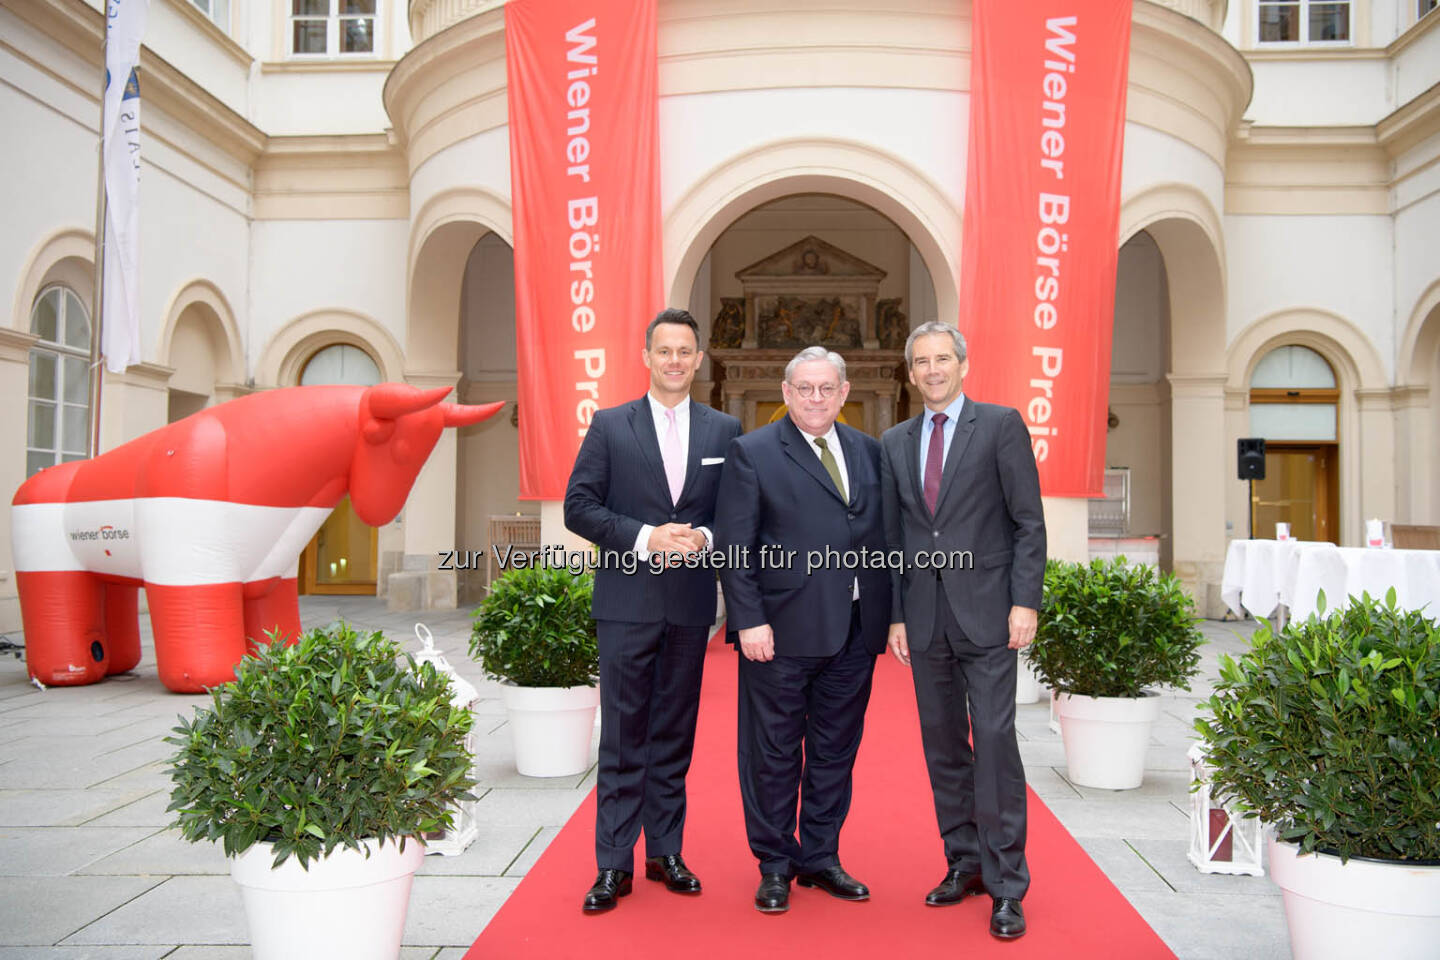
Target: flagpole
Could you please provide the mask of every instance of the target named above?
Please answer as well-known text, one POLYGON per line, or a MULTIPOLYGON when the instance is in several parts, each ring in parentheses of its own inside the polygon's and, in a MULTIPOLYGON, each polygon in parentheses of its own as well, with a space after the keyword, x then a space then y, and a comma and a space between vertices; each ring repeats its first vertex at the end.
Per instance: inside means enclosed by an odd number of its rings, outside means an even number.
POLYGON ((100 133, 97 151, 97 195, 94 270, 92 332, 90 351, 90 423, 88 453, 92 459, 100 453, 100 416, 104 370, 101 363, 104 285, 104 238, 108 209, 108 200, 105 183, 105 107, 108 72, 106 67, 108 51, 108 20, 101 46, 101 60, 100 133))

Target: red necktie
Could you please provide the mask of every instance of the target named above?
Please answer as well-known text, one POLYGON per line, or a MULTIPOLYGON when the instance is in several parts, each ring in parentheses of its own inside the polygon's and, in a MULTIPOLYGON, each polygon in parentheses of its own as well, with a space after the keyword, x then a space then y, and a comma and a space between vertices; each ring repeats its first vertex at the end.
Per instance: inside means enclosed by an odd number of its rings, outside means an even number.
POLYGON ((936 413, 932 419, 932 430, 925 465, 923 487, 924 497, 930 513, 934 515, 937 508, 941 482, 944 452, 944 436, 943 427, 948 418, 945 413, 936 413))

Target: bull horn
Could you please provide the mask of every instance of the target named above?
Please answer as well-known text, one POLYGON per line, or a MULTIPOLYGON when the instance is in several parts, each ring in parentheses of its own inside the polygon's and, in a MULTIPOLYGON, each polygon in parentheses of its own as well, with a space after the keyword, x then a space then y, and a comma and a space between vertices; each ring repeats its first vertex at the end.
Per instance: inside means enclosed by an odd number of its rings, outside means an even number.
POLYGON ((450 393, 452 388, 445 386, 424 390, 406 384, 394 383, 382 383, 366 390, 370 415, 376 419, 389 420, 430 407, 440 402, 450 393))
POLYGON ((443 424, 447 427, 465 426, 481 422, 496 414, 504 405, 503 401, 478 405, 467 405, 447 403, 441 404, 440 408, 444 417, 443 424))

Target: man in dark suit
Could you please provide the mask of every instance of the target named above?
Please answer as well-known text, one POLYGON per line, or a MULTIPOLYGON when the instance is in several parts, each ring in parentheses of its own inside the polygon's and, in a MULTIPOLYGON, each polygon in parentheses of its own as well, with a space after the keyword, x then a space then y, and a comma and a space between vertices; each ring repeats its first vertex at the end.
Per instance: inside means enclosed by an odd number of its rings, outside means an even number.
POLYGON ((685 781, 692 755, 705 648, 716 611, 715 575, 710 566, 667 563, 665 558, 708 550, 719 479, 726 449, 741 430, 739 420, 690 400, 689 389, 702 360, 696 321, 686 310, 663 310, 648 326, 643 358, 652 378, 646 397, 596 413, 579 450, 566 493, 564 515, 567 528, 597 545, 602 554, 594 585, 592 613, 597 622, 602 725, 597 782, 596 851, 598 875, 581 906, 586 913, 607 911, 632 890, 633 848, 643 827, 646 839, 646 876, 679 893, 699 893, 702 885, 680 856, 686 808, 685 781))
POLYGON ((883 567, 884 538, 878 441, 836 421, 849 391, 843 358, 820 347, 810 347, 788 364, 782 389, 789 415, 730 444, 716 509, 716 545, 730 556, 748 550, 749 564, 721 568, 729 630, 739 632, 739 772, 747 835, 763 876, 754 901, 761 912, 787 911, 791 878, 845 900, 867 900, 870 891, 843 869, 838 858, 838 837, 850 805, 852 772, 870 692, 875 656, 884 651, 891 609, 889 572, 883 567), (868 551, 869 564, 850 551, 868 551))
POLYGON ((992 898, 990 932, 1008 940, 1026 932, 1021 902, 1030 884, 1024 849, 1026 833, 1026 783, 1014 730, 1017 652, 1034 639, 1042 591, 1046 541, 1038 474, 1025 424, 1016 409, 968 400, 961 390, 969 367, 964 338, 954 326, 931 321, 914 329, 905 347, 909 377, 926 403, 923 413, 886 431, 882 438, 885 523, 890 548, 904 550, 905 567, 895 572, 894 610, 888 643, 896 658, 912 667, 925 754, 948 871, 943 881, 925 897, 928 905, 958 904, 967 894, 988 891, 992 898))

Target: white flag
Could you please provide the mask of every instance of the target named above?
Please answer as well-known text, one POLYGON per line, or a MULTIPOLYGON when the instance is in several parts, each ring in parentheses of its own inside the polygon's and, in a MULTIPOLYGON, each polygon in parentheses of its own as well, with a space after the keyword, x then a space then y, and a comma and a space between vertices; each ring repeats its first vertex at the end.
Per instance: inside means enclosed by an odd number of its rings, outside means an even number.
POLYGON ((138 193, 140 162, 140 98, 137 66, 149 0, 107 0, 106 82, 102 118, 102 135, 105 191, 108 207, 103 248, 104 276, 102 320, 103 332, 102 348, 108 370, 118 373, 141 360, 138 272, 138 193))

